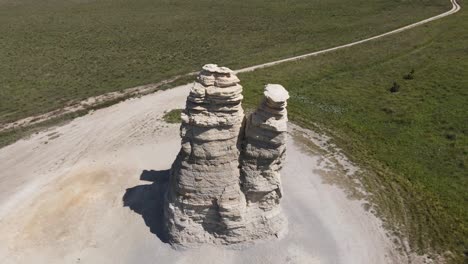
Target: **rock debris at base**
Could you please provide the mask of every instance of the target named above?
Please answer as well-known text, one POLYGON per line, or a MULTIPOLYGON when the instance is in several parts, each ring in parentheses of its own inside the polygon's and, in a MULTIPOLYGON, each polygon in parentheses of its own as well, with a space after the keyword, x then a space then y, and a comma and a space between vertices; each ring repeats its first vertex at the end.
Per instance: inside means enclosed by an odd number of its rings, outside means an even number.
POLYGON ((231 69, 207 63, 202 69, 192 87, 186 101, 186 108, 181 115, 182 121, 180 132, 182 140, 181 149, 171 168, 170 184, 167 192, 164 211, 168 238, 170 243, 190 247, 203 243, 218 244, 236 244, 255 240, 281 236, 286 232, 287 224, 280 207, 281 191, 280 171, 284 160, 287 128, 287 119, 286 102, 289 97, 288 92, 280 85, 266 85, 263 101, 255 112, 245 118, 241 104, 243 97, 240 81, 231 69))

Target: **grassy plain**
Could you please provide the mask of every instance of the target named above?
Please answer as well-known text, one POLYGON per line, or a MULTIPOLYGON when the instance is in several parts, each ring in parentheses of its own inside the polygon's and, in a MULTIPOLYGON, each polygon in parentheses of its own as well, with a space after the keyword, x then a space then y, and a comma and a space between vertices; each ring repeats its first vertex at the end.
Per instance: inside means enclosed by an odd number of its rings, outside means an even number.
POLYGON ((385 217, 387 223, 397 224, 400 234, 408 237, 412 247, 420 252, 436 251, 442 253, 454 263, 467 263, 468 237, 468 176, 467 172, 468 138, 468 12, 462 8, 461 13, 442 20, 373 42, 313 58, 285 64, 240 75, 244 88, 245 106, 255 107, 260 100, 264 83, 281 83, 288 89, 291 96, 288 105, 290 119, 306 127, 322 130, 333 137, 335 142, 355 161, 368 170, 360 176, 377 207, 379 213, 385 217), (401 86, 398 93, 389 92, 395 81, 401 86), (411 70, 414 70, 413 79, 405 77, 411 70))
POLYGON ((203 63, 214 62, 234 68, 252 65, 337 45, 387 31, 449 9, 449 0, 355 0, 351 3, 347 0, 274 0, 270 1, 256 0, 247 1, 211 0, 190 1, 186 0, 93 0, 89 1, 25 0, 0 0, 0 118, 0 124, 60 108, 68 103, 109 92, 149 83, 154 83, 173 76, 198 70, 203 63))

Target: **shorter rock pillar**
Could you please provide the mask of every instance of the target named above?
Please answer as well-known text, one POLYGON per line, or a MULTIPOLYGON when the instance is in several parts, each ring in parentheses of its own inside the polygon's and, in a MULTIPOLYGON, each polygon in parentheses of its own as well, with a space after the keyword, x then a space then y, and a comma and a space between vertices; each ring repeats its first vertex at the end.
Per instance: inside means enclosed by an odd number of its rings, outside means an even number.
POLYGON ((249 221, 247 230, 256 231, 249 236, 262 238, 274 235, 278 236, 285 232, 286 225, 286 221, 281 212, 280 201, 282 194, 280 171, 284 161, 286 148, 287 126, 287 112, 286 107, 289 94, 281 85, 270 84, 265 87, 264 94, 264 98, 258 109, 247 118, 245 122, 245 126, 242 150, 240 158, 242 190, 246 197, 247 205, 247 213, 245 218, 249 221))

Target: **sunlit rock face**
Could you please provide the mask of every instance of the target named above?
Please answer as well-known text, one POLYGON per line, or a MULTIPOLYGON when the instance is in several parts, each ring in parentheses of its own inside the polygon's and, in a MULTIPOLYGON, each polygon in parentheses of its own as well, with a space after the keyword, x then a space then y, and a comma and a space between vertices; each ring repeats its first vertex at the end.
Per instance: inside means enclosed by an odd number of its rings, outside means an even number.
POLYGON ((282 196, 280 173, 285 156, 287 131, 287 120, 286 101, 289 97, 288 93, 281 85, 267 85, 265 88, 263 101, 256 111, 246 118, 240 158, 241 184, 242 190, 246 198, 247 206, 246 219, 253 232, 250 236, 258 239, 281 233, 285 225, 285 219, 281 213, 280 200, 282 196))
POLYGON ((279 173, 284 157, 287 119, 285 106, 288 94, 284 88, 278 85, 268 85, 265 89, 265 97, 260 107, 246 119, 241 104, 242 98, 242 88, 236 75, 232 70, 212 64, 208 64, 203 67, 191 89, 182 118, 180 133, 182 138, 181 149, 172 167, 169 188, 166 195, 165 214, 167 232, 170 243, 191 247, 202 243, 221 244, 233 244, 282 235, 287 225, 280 209, 279 202, 282 195, 279 173))

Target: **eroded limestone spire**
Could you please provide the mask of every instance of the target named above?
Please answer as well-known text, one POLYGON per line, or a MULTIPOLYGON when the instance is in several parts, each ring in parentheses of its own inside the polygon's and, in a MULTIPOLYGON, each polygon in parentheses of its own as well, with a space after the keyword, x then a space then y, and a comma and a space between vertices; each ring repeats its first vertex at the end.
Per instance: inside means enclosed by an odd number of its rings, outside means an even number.
POLYGON ((181 136, 182 140, 182 147, 172 167, 169 188, 166 195, 165 210, 166 226, 170 243, 186 246, 194 246, 201 243, 224 244, 233 244, 280 235, 285 229, 285 221, 281 214, 279 203, 281 192, 279 173, 284 156, 287 118, 285 109, 288 96, 286 90, 278 85, 268 85, 265 90, 265 98, 259 109, 245 120, 243 128, 244 113, 241 104, 242 98, 242 88, 237 77, 232 70, 212 64, 207 64, 203 68, 192 87, 186 103, 186 108, 182 114, 181 136))

